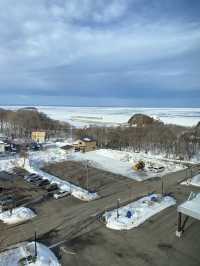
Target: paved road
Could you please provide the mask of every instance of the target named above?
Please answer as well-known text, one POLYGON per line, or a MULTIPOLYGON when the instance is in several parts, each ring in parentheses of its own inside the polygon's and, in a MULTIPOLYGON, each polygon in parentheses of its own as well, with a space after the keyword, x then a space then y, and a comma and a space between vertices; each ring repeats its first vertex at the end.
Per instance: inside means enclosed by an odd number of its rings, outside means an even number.
MULTIPOLYGON (((143 182, 138 182, 125 178, 119 177, 119 181, 118 183, 116 175, 113 175, 113 182, 99 190, 103 198, 88 203, 84 203, 71 197, 58 200, 53 199, 36 204, 34 207, 38 215, 35 219, 26 223, 16 226, 0 225, 1 232, 5 232, 0 235, 0 248, 2 250, 12 244, 23 241, 32 239, 35 231, 37 232, 39 238, 50 245, 54 244, 59 241, 65 240, 68 241, 73 238, 100 226, 96 221, 96 214, 103 212, 106 208, 111 208, 116 206, 117 199, 120 199, 122 203, 139 197, 153 191, 157 192, 161 192, 161 181, 157 178, 143 182)), ((182 171, 170 174, 164 177, 164 188, 166 192, 170 191, 174 192, 174 186, 189 174, 187 169, 182 171)), ((189 194, 189 189, 184 187, 182 190, 186 190, 189 194)), ((193 172, 197 171, 196 167, 194 167, 193 172)))

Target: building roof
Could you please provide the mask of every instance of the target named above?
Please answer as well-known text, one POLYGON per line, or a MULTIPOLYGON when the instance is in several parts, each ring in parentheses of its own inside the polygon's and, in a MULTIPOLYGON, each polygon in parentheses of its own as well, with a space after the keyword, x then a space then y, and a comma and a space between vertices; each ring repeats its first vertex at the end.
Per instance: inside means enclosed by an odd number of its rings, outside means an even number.
POLYGON ((87 142, 92 142, 96 140, 93 139, 88 137, 84 137, 79 139, 82 141, 87 142))

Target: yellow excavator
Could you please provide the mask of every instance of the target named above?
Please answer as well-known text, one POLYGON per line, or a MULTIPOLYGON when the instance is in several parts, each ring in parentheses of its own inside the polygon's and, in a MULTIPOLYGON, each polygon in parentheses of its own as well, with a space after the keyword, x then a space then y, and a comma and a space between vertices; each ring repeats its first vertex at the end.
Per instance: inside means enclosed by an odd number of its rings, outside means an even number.
POLYGON ((139 161, 134 165, 133 166, 133 170, 137 171, 144 170, 145 166, 145 165, 144 161, 141 160, 139 161))

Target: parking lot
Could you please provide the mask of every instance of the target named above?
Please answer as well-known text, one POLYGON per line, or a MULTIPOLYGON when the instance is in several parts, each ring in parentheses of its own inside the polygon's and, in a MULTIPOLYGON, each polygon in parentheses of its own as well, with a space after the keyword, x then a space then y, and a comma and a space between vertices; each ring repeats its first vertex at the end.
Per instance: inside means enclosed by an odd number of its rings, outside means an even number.
MULTIPOLYGON (((198 248, 200 244, 198 236, 199 222, 192 220, 189 222, 183 239, 177 239, 175 235, 177 218, 176 207, 172 207, 162 212, 155 216, 138 228, 128 231, 124 231, 118 232, 107 229, 97 218, 105 209, 115 208, 119 198, 122 204, 154 191, 160 193, 161 191, 161 180, 158 178, 151 179, 144 182, 138 182, 127 178, 90 167, 88 175, 88 185, 90 189, 97 190, 101 198, 97 200, 88 202, 84 202, 71 196, 61 198, 57 200, 52 197, 52 193, 43 188, 24 180, 24 176, 28 173, 18 170, 7 178, 5 173, 1 173, 0 186, 5 188, 1 193, 5 194, 9 192, 16 196, 16 205, 24 204, 35 211, 37 215, 34 219, 22 224, 11 226, 0 223, 0 230, 4 230, 4 234, 0 235, 0 247, 2 251, 9 246, 16 243, 34 238, 34 233, 36 230, 38 240, 49 246, 53 246, 53 250, 60 258, 62 265, 125 265, 165 265, 191 265, 198 266, 200 262, 198 258, 198 248), (166 264, 167 260, 172 264, 166 264), (171 259, 166 260, 166 256, 171 259), (148 246, 146 243, 152 243, 148 246)), ((68 161, 60 163, 52 164, 45 167, 45 171, 61 178, 82 186, 87 187, 85 166, 79 162, 73 162, 68 161)), ((192 189, 189 187, 180 186, 179 182, 188 176, 184 169, 172 175, 168 175, 164 181, 164 188, 165 192, 172 192, 176 198, 178 204, 186 199, 192 189)))

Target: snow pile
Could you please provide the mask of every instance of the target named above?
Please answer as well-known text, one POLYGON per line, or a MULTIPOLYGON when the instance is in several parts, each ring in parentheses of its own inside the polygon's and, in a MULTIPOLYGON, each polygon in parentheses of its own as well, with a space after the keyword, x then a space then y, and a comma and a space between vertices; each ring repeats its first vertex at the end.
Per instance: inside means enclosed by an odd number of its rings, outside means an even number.
POLYGON ((62 147, 69 145, 72 145, 72 141, 68 140, 60 142, 57 142, 59 141, 55 142, 56 146, 61 148, 62 147))
POLYGON ((146 179, 166 174, 170 172, 174 172, 183 169, 185 166, 171 162, 153 158, 143 154, 144 153, 137 153, 122 151, 107 149, 99 149, 101 150, 90 151, 92 152, 82 153, 78 152, 71 154, 70 160, 81 161, 88 160, 92 166, 101 169, 133 179, 138 181, 142 181, 146 179), (133 170, 133 165, 137 163, 139 160, 143 160, 145 163, 145 167, 144 171, 137 171, 133 170), (165 171, 160 172, 156 169, 163 166, 165 171))
MULTIPOLYGON (((25 258, 26 258, 31 255, 34 256, 34 247, 35 243, 33 242, 29 242, 31 243, 24 243, 20 244, 16 247, 7 251, 0 253, 0 265, 3 266, 17 266, 21 265, 19 264, 20 259, 25 258)), ((40 243, 37 243, 37 256, 36 261, 31 263, 27 263, 27 265, 32 266, 60 266, 60 264, 58 260, 51 250, 47 247, 40 243)))
POLYGON ((7 224, 16 224, 32 219, 36 216, 34 212, 30 209, 23 207, 18 207, 20 208, 15 208, 11 210, 5 211, 1 213, 0 214, 0 220, 7 224))
POLYGON ((122 207, 117 210, 117 209, 105 213, 104 216, 106 223, 106 227, 117 230, 128 230, 136 227, 140 225, 146 221, 147 219, 165 209, 171 206, 176 204, 176 203, 175 199, 169 196, 161 197, 162 196, 156 194, 152 194, 152 195, 144 197, 134 202, 122 207))
POLYGON ((198 174, 194 176, 193 177, 188 179, 180 184, 184 185, 188 185, 189 186, 190 185, 200 187, 200 174, 198 174))
POLYGON ((18 165, 19 160, 18 158, 14 158, 10 159, 12 158, 8 159, 9 158, 5 159, 0 159, 0 171, 5 171, 9 172, 13 170, 12 169, 18 165))
POLYGON ((90 192, 86 190, 79 188, 81 189, 75 188, 77 189, 73 189, 71 194, 75 197, 81 200, 85 201, 89 201, 94 200, 99 198, 98 194, 95 192, 90 192))

